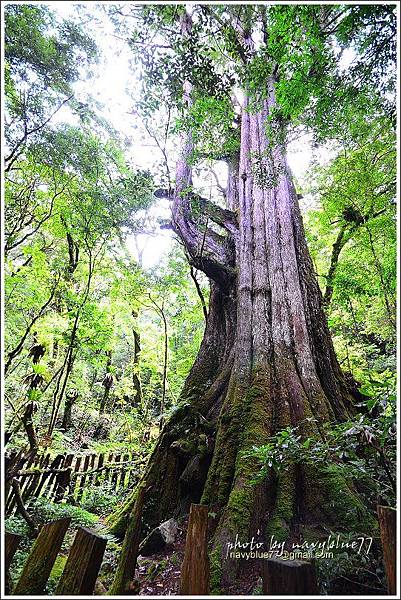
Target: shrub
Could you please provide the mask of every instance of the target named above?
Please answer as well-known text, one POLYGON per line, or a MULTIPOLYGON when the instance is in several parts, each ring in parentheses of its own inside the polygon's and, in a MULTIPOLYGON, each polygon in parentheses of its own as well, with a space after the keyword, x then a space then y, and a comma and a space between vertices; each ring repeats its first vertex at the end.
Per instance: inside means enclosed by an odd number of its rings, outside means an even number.
POLYGON ((49 501, 43 497, 30 499, 29 503, 27 507, 34 520, 40 525, 59 519, 70 517, 71 519, 71 526, 77 526, 90 527, 96 524, 98 520, 97 515, 93 514, 84 508, 64 503, 57 504, 49 501))
POLYGON ((105 516, 112 512, 115 507, 122 502, 123 498, 127 494, 127 489, 120 488, 117 492, 111 482, 104 482, 99 485, 91 488, 87 490, 80 504, 83 509, 100 516, 105 516))

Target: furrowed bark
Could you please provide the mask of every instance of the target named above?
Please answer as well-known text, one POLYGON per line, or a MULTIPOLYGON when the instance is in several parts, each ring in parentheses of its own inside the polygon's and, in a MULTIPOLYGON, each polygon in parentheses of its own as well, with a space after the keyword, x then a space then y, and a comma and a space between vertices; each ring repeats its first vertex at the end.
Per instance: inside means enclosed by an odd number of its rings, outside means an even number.
MULTIPOLYGON (((270 474, 263 483, 256 485, 254 480, 258 465, 249 454, 254 446, 260 446, 281 429, 292 426, 298 427, 302 436, 323 436, 323 424, 328 421, 344 420, 354 412, 353 390, 349 389, 336 357, 323 308, 323 301, 307 246, 297 195, 286 159, 284 144, 271 136, 267 128, 268 118, 276 108, 274 76, 267 82, 267 93, 254 110, 247 99, 242 110, 240 159, 229 162, 229 177, 226 192, 227 211, 231 212, 223 244, 211 237, 203 246, 205 253, 200 258, 198 252, 201 233, 193 223, 191 212, 192 175, 190 166, 193 144, 190 131, 182 138, 182 153, 177 165, 173 207, 173 225, 194 265, 210 278, 210 298, 205 333, 198 355, 182 390, 179 407, 164 426, 143 478, 143 484, 151 488, 143 513, 145 522, 151 527, 170 517, 186 514, 191 502, 207 504, 216 516, 212 542, 211 569, 212 591, 216 593, 231 586, 243 565, 239 560, 227 559, 227 543, 238 537, 245 542, 259 531, 263 539, 272 534, 280 540, 299 539, 299 535, 321 535, 325 526, 335 529, 370 532, 376 527, 350 483, 341 476, 331 476, 308 465, 288 469, 278 477, 270 474), (210 268, 217 255, 220 267, 210 268)), ((112 533, 121 534, 125 526, 124 520, 134 500, 135 494, 109 520, 112 533)), ((184 87, 185 102, 190 105, 191 86, 187 83, 184 87)), ((207 228, 202 234, 205 241, 208 236, 207 228)), ((210 215, 213 207, 204 204, 210 215)))

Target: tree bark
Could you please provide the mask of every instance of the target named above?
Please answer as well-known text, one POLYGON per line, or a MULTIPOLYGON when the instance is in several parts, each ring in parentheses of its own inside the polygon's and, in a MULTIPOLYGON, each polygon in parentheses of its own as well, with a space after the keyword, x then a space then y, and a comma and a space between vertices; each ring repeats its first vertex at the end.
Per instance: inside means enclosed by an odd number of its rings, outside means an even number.
MULTIPOLYGON (((254 446, 266 444, 270 436, 288 426, 297 426, 302 436, 323 436, 323 424, 328 421, 343 420, 354 413, 354 399, 336 358, 323 307, 323 301, 307 246, 297 196, 286 159, 284 145, 268 137, 266 130, 268 118, 276 108, 274 76, 268 80, 266 97, 254 111, 246 98, 242 112, 240 162, 230 167, 226 198, 229 220, 223 242, 212 235, 205 224, 202 230, 191 214, 192 175, 190 161, 193 148, 191 131, 182 136, 182 155, 177 164, 173 209, 173 227, 182 240, 191 263, 206 274, 210 281, 210 301, 205 333, 197 358, 185 383, 177 410, 164 426, 143 478, 152 499, 144 508, 144 522, 153 527, 169 517, 187 513, 191 502, 206 504, 216 514, 211 563, 214 591, 224 589, 233 584, 242 565, 239 560, 227 559, 227 544, 237 536, 245 542, 258 532, 284 540, 324 534, 324 528, 370 532, 376 526, 350 483, 341 476, 327 474, 309 465, 289 469, 277 477, 272 474, 262 484, 254 485, 257 462, 247 456, 254 446), (188 471, 193 471, 193 481, 188 482, 188 471), (192 470, 195 459, 201 467, 192 470), (236 228, 232 214, 238 215, 236 228)), ((135 492, 123 507, 110 516, 109 524, 113 534, 122 534, 126 525, 126 517, 135 498, 135 492)), ((191 87, 187 81, 184 85, 184 100, 190 105, 191 87)), ((185 18, 181 27, 184 35, 190 24, 185 18)))
POLYGON ((323 301, 326 308, 330 305, 334 289, 334 279, 337 268, 339 258, 341 251, 345 244, 347 240, 345 237, 346 226, 344 224, 340 229, 335 242, 333 246, 328 273, 326 279, 326 286, 323 301))
POLYGON ((208 518, 208 506, 192 504, 190 509, 190 513, 185 546, 185 554, 181 569, 180 594, 184 596, 189 595, 209 595, 209 582, 210 574, 209 559, 207 550, 208 518))
POLYGON ((45 587, 58 553, 62 545, 67 530, 71 520, 70 518, 64 518, 44 525, 35 541, 30 553, 25 563, 19 580, 13 593, 18 596, 25 595, 43 595, 45 587))
POLYGON ((106 351, 107 360, 106 367, 106 373, 104 378, 102 382, 104 389, 103 395, 99 407, 99 415, 103 414, 106 408, 107 403, 111 388, 114 382, 114 377, 110 371, 112 362, 112 356, 111 351, 106 351))
POLYGON ((77 390, 71 390, 66 396, 63 415, 62 424, 62 428, 66 433, 70 429, 72 422, 72 408, 78 398, 78 394, 77 390))
POLYGON ((93 532, 82 527, 79 527, 68 555, 67 561, 60 579, 58 583, 55 595, 92 595, 93 593, 98 573, 100 569, 107 542, 107 540, 97 535, 93 532))
POLYGON ((138 368, 139 370, 139 361, 141 349, 140 334, 133 328, 134 342, 134 348, 133 369, 134 367, 132 378, 135 391, 135 395, 134 404, 137 406, 142 406, 143 402, 142 388, 138 368))
POLYGON ((129 522, 124 540, 120 557, 116 573, 110 592, 111 595, 131 595, 130 585, 134 579, 139 547, 141 532, 141 524, 142 510, 145 497, 145 488, 141 487, 132 513, 129 518, 129 522))
POLYGON ((38 440, 35 426, 33 420, 33 414, 37 411, 37 406, 33 401, 29 401, 26 406, 23 414, 21 418, 21 421, 25 429, 29 443, 29 451, 35 453, 37 452, 38 448, 38 440))
POLYGON ((12 586, 9 569, 13 558, 23 537, 24 536, 18 534, 10 533, 6 531, 5 534, 5 553, 4 562, 5 584, 5 594, 8 595, 10 594, 12 586))
POLYGON ((317 582, 316 571, 314 564, 310 562, 295 560, 283 560, 278 558, 263 560, 262 576, 263 580, 263 593, 267 595, 287 595, 291 596, 296 595, 319 595, 319 591, 317 582))

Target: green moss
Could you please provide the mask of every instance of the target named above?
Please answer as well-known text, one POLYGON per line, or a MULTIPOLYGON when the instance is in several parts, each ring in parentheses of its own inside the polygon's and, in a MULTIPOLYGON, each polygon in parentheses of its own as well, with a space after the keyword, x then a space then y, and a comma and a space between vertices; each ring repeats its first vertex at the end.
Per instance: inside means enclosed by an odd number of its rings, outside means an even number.
POLYGON ((308 466, 304 477, 305 483, 305 497, 309 510, 313 513, 315 509, 324 515, 327 520, 328 524, 345 530, 374 535, 378 533, 378 527, 377 522, 368 510, 357 493, 353 488, 352 483, 347 481, 341 473, 331 473, 320 471, 313 467, 308 466))
POLYGON ((182 454, 192 455, 196 454, 197 448, 197 440, 191 437, 184 439, 180 439, 173 442, 170 447, 173 450, 178 452, 182 454))
POLYGON ((181 438, 173 442, 170 446, 172 450, 181 454, 192 456, 199 454, 204 455, 208 453, 207 442, 207 436, 202 433, 195 433, 191 435, 184 438, 181 438))
POLYGON ((166 569, 168 565, 168 561, 165 559, 158 562, 153 562, 150 566, 146 574, 145 579, 148 581, 152 581, 161 573, 166 569))
POLYGON ((105 521, 106 524, 110 533, 118 538, 122 539, 124 535, 127 528, 128 522, 128 516, 134 505, 136 500, 137 495, 137 491, 139 487, 139 484, 134 491, 125 502, 125 503, 113 512, 105 521))
POLYGON ((255 480, 255 475, 257 471, 257 461, 246 454, 254 447, 266 443, 268 435, 268 424, 270 420, 269 403, 265 401, 268 388, 268 381, 254 379, 254 384, 247 390, 243 399, 244 410, 242 431, 240 437, 240 450, 237 455, 236 460, 234 480, 235 484, 230 494, 227 508, 230 522, 234 532, 244 537, 248 534, 254 509, 256 489, 255 480))
POLYGON ((316 528, 309 525, 299 525, 299 532, 303 540, 307 540, 309 542, 315 542, 327 538, 327 532, 321 530, 321 531, 317 530, 316 528))
POLYGON ((210 595, 221 595, 222 567, 222 549, 220 544, 216 544, 215 548, 212 551, 209 556, 210 564, 210 595))
POLYGON ((222 410, 222 416, 219 421, 218 432, 212 464, 209 470, 208 481, 201 501, 210 505, 226 506, 220 529, 224 539, 227 535, 235 538, 236 533, 240 538, 247 539, 255 507, 257 488, 254 481, 257 470, 256 459, 247 455, 253 446, 265 444, 269 433, 268 427, 271 420, 270 406, 265 397, 269 388, 267 380, 255 377, 252 387, 243 388, 239 385, 235 386, 226 397, 226 405, 222 410))
POLYGON ((296 478, 295 467, 291 466, 288 470, 282 473, 279 477, 277 483, 277 488, 275 508, 273 515, 267 525, 266 532, 268 536, 273 536, 279 541, 284 541, 289 538, 290 526, 294 517, 295 507, 296 485, 296 478))
POLYGON ((63 555, 58 555, 54 563, 49 577, 46 586, 46 593, 49 595, 53 595, 57 586, 59 580, 64 570, 68 557, 63 555))
POLYGON ((50 579, 57 580, 60 578, 65 566, 67 560, 67 556, 62 555, 58 555, 51 570, 50 579))
POLYGON ((242 409, 237 390, 233 389, 226 396, 221 412, 218 424, 217 434, 212 462, 208 474, 207 480, 202 498, 202 503, 223 506, 227 503, 231 489, 235 468, 235 463, 238 447, 238 439, 240 434, 241 426, 242 409))
POLYGON ((240 538, 247 535, 249 529, 249 525, 252 514, 253 503, 254 505, 253 499, 255 491, 254 486, 245 485, 239 489, 233 489, 230 495, 227 507, 230 516, 230 520, 234 533, 238 533, 240 538))

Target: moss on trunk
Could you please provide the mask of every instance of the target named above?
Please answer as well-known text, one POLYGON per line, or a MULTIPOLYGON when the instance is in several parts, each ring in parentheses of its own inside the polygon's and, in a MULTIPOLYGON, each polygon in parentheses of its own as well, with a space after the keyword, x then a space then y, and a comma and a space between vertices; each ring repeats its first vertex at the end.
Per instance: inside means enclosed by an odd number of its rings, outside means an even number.
MULTIPOLYGON (((237 535, 246 542, 254 535, 264 540, 273 535, 279 541, 300 539, 302 531, 319 538, 327 529, 371 533, 376 524, 350 483, 339 474, 331 474, 311 466, 292 467, 277 478, 270 475, 264 483, 254 484, 258 465, 248 454, 253 447, 262 445, 281 428, 298 425, 303 436, 319 436, 324 422, 344 419, 354 412, 352 391, 348 388, 335 354, 322 304, 322 298, 307 247, 296 193, 282 144, 267 139, 266 124, 276 109, 274 80, 270 77, 266 97, 253 113, 246 100, 242 113, 240 162, 235 171, 230 170, 228 207, 235 207, 239 230, 229 233, 222 248, 216 248, 215 262, 204 256, 198 265, 211 279, 211 290, 206 330, 199 354, 185 384, 180 406, 165 425, 143 477, 147 493, 144 509, 145 524, 151 527, 170 517, 185 513, 188 508, 188 481, 184 489, 179 479, 192 457, 208 455, 211 460, 201 499, 216 515, 211 545, 212 586, 214 591, 227 589, 243 566, 241 562, 227 557, 227 542, 233 543, 237 535), (229 279, 220 262, 225 259, 236 279, 229 279)), ((178 232, 192 261, 197 261, 196 230, 189 211, 190 203, 184 191, 192 186, 190 159, 193 146, 189 131, 177 169, 173 217, 179 225, 178 232)), ((114 534, 124 531, 124 516, 133 504, 132 495, 122 508, 108 520, 114 534)), ((203 237, 209 252, 217 240, 206 231, 203 237)))

